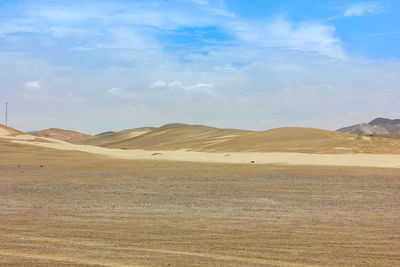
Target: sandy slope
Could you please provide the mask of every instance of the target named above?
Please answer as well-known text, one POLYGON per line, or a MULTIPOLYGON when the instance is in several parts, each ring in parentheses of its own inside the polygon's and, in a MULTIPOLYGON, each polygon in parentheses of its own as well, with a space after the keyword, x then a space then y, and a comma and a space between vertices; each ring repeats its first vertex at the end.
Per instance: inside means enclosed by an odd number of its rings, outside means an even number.
POLYGON ((0 137, 5 136, 10 136, 23 135, 26 133, 17 130, 13 128, 5 126, 6 125, 0 124, 0 137))
POLYGON ((17 140, 35 140, 35 137, 31 135, 27 134, 24 133, 15 129, 8 127, 4 125, 0 124, 0 139, 17 140))
POLYGON ((91 153, 119 159, 145 159, 170 160, 196 162, 231 163, 279 164, 296 165, 315 165, 338 166, 356 166, 375 167, 400 168, 400 155, 380 154, 312 154, 284 152, 272 152, 268 153, 256 152, 238 152, 220 153, 198 152, 178 150, 176 151, 159 151, 133 150, 111 149, 86 145, 77 145, 60 142, 45 142, 14 140, 15 143, 31 145, 63 150, 79 151, 91 153))
POLYGON ((156 128, 149 127, 145 127, 143 128, 131 129, 127 129, 122 131, 116 132, 111 132, 105 133, 98 135, 94 138, 89 139, 82 142, 81 141, 82 144, 97 145, 104 145, 109 143, 116 142, 129 139, 132 138, 145 134, 155 129, 156 128))
POLYGON ((275 164, 298 165, 315 165, 338 166, 360 166, 371 167, 400 168, 400 154, 318 154, 306 153, 284 152, 213 152, 189 151, 184 149, 167 151, 161 150, 147 150, 135 149, 131 150, 106 148, 97 146, 73 144, 59 140, 50 138, 36 138, 31 135, 21 135, 11 136, 9 130, 1 126, 0 138, 16 143, 49 148, 61 150, 85 152, 119 159, 139 159, 152 160, 150 159, 196 162, 229 163, 275 164))

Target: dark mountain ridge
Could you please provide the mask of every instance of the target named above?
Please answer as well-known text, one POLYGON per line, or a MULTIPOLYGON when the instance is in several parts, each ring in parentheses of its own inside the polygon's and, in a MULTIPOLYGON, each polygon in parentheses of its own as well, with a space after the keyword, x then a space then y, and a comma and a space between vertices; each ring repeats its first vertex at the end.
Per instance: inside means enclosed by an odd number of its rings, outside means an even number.
POLYGON ((337 131, 347 133, 362 135, 368 135, 391 136, 395 136, 400 135, 400 119, 377 118, 367 123, 362 123, 351 126, 338 129, 337 131))

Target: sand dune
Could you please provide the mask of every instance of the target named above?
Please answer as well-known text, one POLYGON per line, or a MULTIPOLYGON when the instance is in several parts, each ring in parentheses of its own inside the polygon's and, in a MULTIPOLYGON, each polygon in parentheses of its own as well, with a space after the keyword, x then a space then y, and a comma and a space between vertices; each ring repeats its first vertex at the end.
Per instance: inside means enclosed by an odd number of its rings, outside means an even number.
POLYGON ((76 143, 95 138, 95 136, 75 131, 56 128, 51 128, 47 129, 32 133, 32 135, 41 137, 45 137, 52 138, 56 139, 73 143, 76 143))
POLYGON ((135 149, 158 150, 180 150, 184 149, 188 150, 209 151, 208 147, 215 145, 215 144, 224 142, 237 136, 249 133, 248 131, 225 129, 220 129, 212 127, 192 125, 173 124, 163 126, 145 134, 135 137, 123 140, 113 141, 103 145, 105 147, 112 148, 135 149))
POLYGON ((2 124, 0 124, 0 141, 1 139, 18 140, 35 140, 35 137, 29 134, 24 134, 26 133, 22 132, 10 127, 8 127, 2 124))
POLYGON ((6 125, 0 124, 0 137, 3 136, 10 136, 23 135, 26 133, 17 130, 13 128, 5 126, 6 125))
POLYGON ((99 145, 109 148, 134 149, 155 150, 183 150, 209 152, 290 152, 313 153, 335 153, 339 154, 348 153, 400 153, 400 140, 380 137, 369 137, 324 130, 308 128, 291 127, 274 129, 261 132, 230 129, 220 129, 212 127, 178 124, 173 124, 154 129, 130 138, 124 138, 121 133, 116 139, 110 135, 106 140, 96 143, 96 138, 90 141, 93 144, 99 145))
POLYGON ((300 128, 284 128, 261 132, 253 132, 234 130, 221 130, 213 127, 197 126, 186 126, 174 128, 159 129, 134 137, 122 142, 130 142, 135 143, 138 139, 142 145, 146 144, 146 149, 127 149, 111 148, 82 144, 74 144, 55 139, 28 135, 10 135, 10 133, 20 133, 9 128, 1 127, 0 138, 16 143, 68 151, 80 151, 118 159, 153 160, 166 160, 196 162, 231 163, 264 164, 307 165, 342 166, 360 166, 371 167, 400 168, 400 153, 396 154, 393 152, 398 151, 400 144, 388 138, 368 139, 360 139, 352 135, 314 129, 300 128), (349 153, 346 146, 347 142, 357 142, 368 145, 370 149, 374 148, 375 154, 367 153, 349 153), (310 153, 304 153, 292 152, 289 148, 296 145, 304 150, 306 145, 310 147, 310 153), (384 151, 376 148, 380 142, 386 142, 383 149, 393 149, 388 153, 384 154, 376 151, 384 151), (335 153, 321 153, 323 149, 335 151, 335 153), (268 148, 277 148, 266 152, 268 148), (334 145, 341 145, 341 147, 331 147, 334 145), (311 153, 316 150, 320 153, 311 153), (210 140, 216 141, 210 144, 210 140), (160 148, 151 150, 148 148, 160 148))
POLYGON ((157 128, 151 127, 143 127, 145 128, 127 129, 122 131, 116 132, 108 132, 95 136, 95 138, 88 139, 81 142, 82 144, 97 145, 105 145, 109 143, 117 142, 130 139, 144 134, 156 129, 157 128))

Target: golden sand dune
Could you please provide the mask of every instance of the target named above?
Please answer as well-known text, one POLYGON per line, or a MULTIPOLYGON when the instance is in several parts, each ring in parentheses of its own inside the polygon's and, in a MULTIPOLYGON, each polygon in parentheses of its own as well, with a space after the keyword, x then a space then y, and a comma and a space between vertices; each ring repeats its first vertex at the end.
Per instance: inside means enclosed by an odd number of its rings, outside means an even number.
MULTIPOLYGON (((249 131, 230 129, 220 129, 212 127, 180 124, 173 124, 154 129, 150 131, 143 132, 136 136, 124 139, 119 136, 116 139, 108 138, 106 142, 99 143, 97 144, 109 148, 156 150, 182 150, 212 152, 289 152, 312 153, 336 153, 340 154, 347 153, 400 153, 400 140, 396 139, 379 137, 362 136, 318 129, 293 127, 280 128, 264 131, 249 131)), ((96 139, 89 141, 96 145, 96 139)))
POLYGON ((82 142, 83 144, 96 145, 104 145, 110 143, 121 141, 136 137, 149 132, 157 128, 151 127, 142 127, 144 128, 128 129, 117 132, 108 132, 100 134, 91 139, 85 140, 82 142))
MULTIPOLYGON (((389 138, 358 138, 352 135, 321 130, 301 128, 284 128, 261 132, 251 132, 235 130, 221 130, 213 127, 197 126, 179 126, 162 128, 131 138, 120 143, 136 142, 140 141, 144 148, 123 149, 80 144, 74 144, 55 139, 43 137, 35 137, 31 135, 23 135, 9 136, 8 131, 3 128, 1 138, 16 143, 67 151, 79 151, 117 159, 140 160, 165 160, 195 162, 265 164, 303 165, 342 166, 360 166, 371 167, 400 168, 400 140, 393 140, 389 138), (358 142, 371 150, 367 151, 375 153, 354 153, 354 151, 348 151, 346 146, 352 145, 358 142), (304 151, 291 151, 291 145, 297 145, 296 149, 302 146, 304 151), (343 147, 331 147, 334 145, 340 145, 343 147), (307 145, 311 150, 305 150, 307 145), (325 153, 333 150, 335 153, 325 153)), ((109 146, 117 146, 118 142, 109 146)))
POLYGON ((95 138, 95 136, 71 130, 68 130, 56 128, 50 128, 48 129, 47 129, 32 133, 32 135, 41 137, 45 137, 52 138, 56 139, 73 143, 76 143, 95 138))
POLYGON ((5 126, 6 125, 0 124, 0 137, 3 136, 12 136, 23 135, 26 133, 17 130, 13 128, 5 126))
POLYGON ((195 125, 173 124, 169 124, 153 130, 142 135, 122 140, 112 141, 106 144, 103 144, 104 147, 112 148, 133 149, 160 150, 179 150, 183 149, 188 150, 209 151, 208 147, 215 145, 215 144, 225 142, 235 137, 249 133, 248 131, 225 129, 220 129, 212 127, 195 125))
POLYGON ((1 139, 16 140, 35 140, 35 137, 29 134, 24 134, 26 133, 22 132, 10 127, 8 127, 2 124, 0 124, 0 141, 1 139))

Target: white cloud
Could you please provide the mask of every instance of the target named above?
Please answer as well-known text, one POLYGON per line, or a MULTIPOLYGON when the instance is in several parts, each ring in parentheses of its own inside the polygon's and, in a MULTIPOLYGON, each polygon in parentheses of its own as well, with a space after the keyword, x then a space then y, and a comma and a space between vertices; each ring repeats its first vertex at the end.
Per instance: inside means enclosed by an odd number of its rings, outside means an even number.
POLYGON ((212 95, 214 95, 215 94, 212 89, 213 87, 214 89, 214 85, 209 83, 199 83, 197 84, 185 87, 184 89, 188 91, 192 91, 196 92, 205 93, 212 95))
POLYGON ((335 27, 321 22, 317 22, 313 21, 309 22, 294 23, 284 19, 279 18, 267 23, 261 23, 257 26, 245 24, 236 25, 235 30, 239 38, 250 43, 265 47, 287 49, 327 56, 334 59, 346 59, 346 54, 339 38, 335 36, 335 27))
POLYGON ((182 90, 188 93, 192 92, 203 93, 211 95, 215 95, 215 92, 213 92, 214 85, 210 83, 200 83, 189 85, 185 85, 180 81, 174 81, 169 83, 168 83, 167 87, 170 89, 177 90, 182 90))
POLYGON ((111 88, 113 89, 109 89, 106 93, 106 94, 113 95, 117 95, 121 94, 122 90, 123 89, 117 88, 111 88))
POLYGON ((167 83, 165 81, 159 80, 157 81, 156 81, 151 84, 150 84, 149 88, 162 88, 166 87, 167 83))
POLYGON ((358 2, 360 3, 355 3, 350 5, 350 6, 345 9, 344 14, 345 17, 352 16, 361 16, 371 14, 376 14, 382 12, 382 7, 379 3, 375 2, 358 2))
POLYGON ((108 90, 107 90, 105 94, 108 96, 118 97, 121 98, 125 99, 132 98, 136 97, 136 94, 127 91, 120 88, 112 88, 108 90))
POLYGON ((217 94, 213 91, 214 85, 210 83, 206 83, 202 82, 194 84, 189 84, 189 85, 182 83, 184 82, 178 81, 167 82, 160 80, 153 82, 149 87, 154 89, 157 88, 159 89, 164 88, 168 93, 173 94, 177 93, 179 94, 186 93, 184 94, 197 93, 204 94, 212 96, 216 96, 217 94))
POLYGON ((169 83, 168 83, 167 87, 173 89, 185 89, 184 84, 183 86, 182 82, 178 81, 174 81, 169 83))
POLYGON ((30 91, 36 91, 41 90, 40 80, 36 80, 32 81, 28 81, 24 83, 24 89, 30 91))

